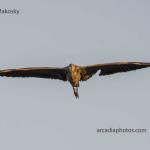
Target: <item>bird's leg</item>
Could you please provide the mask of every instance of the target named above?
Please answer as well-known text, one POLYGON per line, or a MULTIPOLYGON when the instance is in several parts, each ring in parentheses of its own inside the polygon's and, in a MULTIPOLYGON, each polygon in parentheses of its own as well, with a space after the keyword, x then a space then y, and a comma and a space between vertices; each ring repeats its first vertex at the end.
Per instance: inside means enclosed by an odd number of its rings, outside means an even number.
POLYGON ((73 87, 74 94, 76 98, 79 98, 78 89, 78 87, 73 87))

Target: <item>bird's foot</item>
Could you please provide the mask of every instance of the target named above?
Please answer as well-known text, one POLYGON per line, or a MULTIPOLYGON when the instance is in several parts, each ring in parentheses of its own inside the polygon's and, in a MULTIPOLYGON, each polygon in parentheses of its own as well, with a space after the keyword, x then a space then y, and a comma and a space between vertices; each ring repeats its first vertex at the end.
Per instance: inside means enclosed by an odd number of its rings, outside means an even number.
POLYGON ((79 98, 78 89, 78 87, 73 87, 75 97, 78 98, 79 98))

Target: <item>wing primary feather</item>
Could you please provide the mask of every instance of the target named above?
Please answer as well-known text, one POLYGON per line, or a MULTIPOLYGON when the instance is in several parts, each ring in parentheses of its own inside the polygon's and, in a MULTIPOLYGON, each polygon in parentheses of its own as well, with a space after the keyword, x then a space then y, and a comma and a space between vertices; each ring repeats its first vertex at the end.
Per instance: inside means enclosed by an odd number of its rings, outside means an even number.
POLYGON ((58 68, 42 67, 37 68, 39 67, 35 68, 26 68, 12 69, 0 70, 0 76, 13 77, 29 77, 44 78, 59 79, 65 81, 66 81, 66 72, 65 68, 58 68))
MULTIPOLYGON (((110 75, 115 73, 124 72, 140 69, 148 67, 150 67, 150 63, 138 62, 117 62, 115 63, 99 64, 89 66, 85 66, 83 67, 84 69, 85 74, 84 75, 90 76, 90 77, 95 74, 98 70, 101 70, 99 74, 99 76, 110 75)), ((84 80, 84 76, 83 75, 82 80, 84 80)))

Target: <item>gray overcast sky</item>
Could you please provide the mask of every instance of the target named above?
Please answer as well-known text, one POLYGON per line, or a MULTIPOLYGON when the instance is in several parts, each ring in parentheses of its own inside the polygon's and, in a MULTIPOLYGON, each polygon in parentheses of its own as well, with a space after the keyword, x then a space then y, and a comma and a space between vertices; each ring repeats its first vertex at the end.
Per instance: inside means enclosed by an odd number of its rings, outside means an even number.
MULTIPOLYGON (((95 76, 86 82, 82 83, 79 89, 80 99, 76 100, 74 97, 71 86, 67 83, 57 80, 53 80, 30 78, 26 79, 18 78, 0 78, 0 149, 5 150, 40 150, 42 149, 47 150, 51 149, 56 150, 85 150, 97 150, 101 149, 130 150, 134 149, 139 150, 150 150, 149 137, 149 132, 144 134, 97 134, 96 130, 99 128, 145 128, 150 129, 149 109, 150 103, 150 68, 132 72, 117 74, 111 76, 101 77, 95 76)), ((146 0, 72 0, 27 0, 21 1, 13 0, 0 0, 0 9, 6 8, 11 9, 15 8, 20 10, 19 15, 0 14, 0 69, 9 68, 44 66, 58 66, 62 67, 72 63, 84 65, 117 61, 141 61, 150 62, 150 1, 146 0)))

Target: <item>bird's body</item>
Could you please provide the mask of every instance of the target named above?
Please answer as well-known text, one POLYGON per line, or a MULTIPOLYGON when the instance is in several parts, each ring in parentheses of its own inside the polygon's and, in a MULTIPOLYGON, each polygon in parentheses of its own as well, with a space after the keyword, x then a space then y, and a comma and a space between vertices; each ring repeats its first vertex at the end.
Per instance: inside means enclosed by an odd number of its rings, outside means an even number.
POLYGON ((49 67, 42 67, 26 68, 12 69, 0 70, 0 76, 13 77, 31 77, 44 78, 59 79, 65 81, 69 81, 73 88, 74 94, 76 98, 79 98, 78 92, 78 88, 80 83, 80 81, 85 81, 92 77, 99 69, 100 71, 99 76, 108 75, 120 72, 125 72, 143 68, 150 67, 150 63, 136 62, 119 62, 115 63, 99 64, 88 66, 79 66, 74 64, 70 64, 69 66, 61 68, 49 67))
POLYGON ((69 81, 73 88, 74 94, 76 97, 77 98, 79 98, 78 91, 79 83, 81 80, 81 74, 82 70, 81 67, 74 64, 70 64, 67 68, 67 74, 68 72, 67 79, 69 81))
POLYGON ((67 75, 68 78, 67 79, 71 84, 73 87, 79 87, 79 83, 81 79, 81 67, 73 64, 70 64, 68 68, 69 68, 68 71, 68 77, 67 75))

